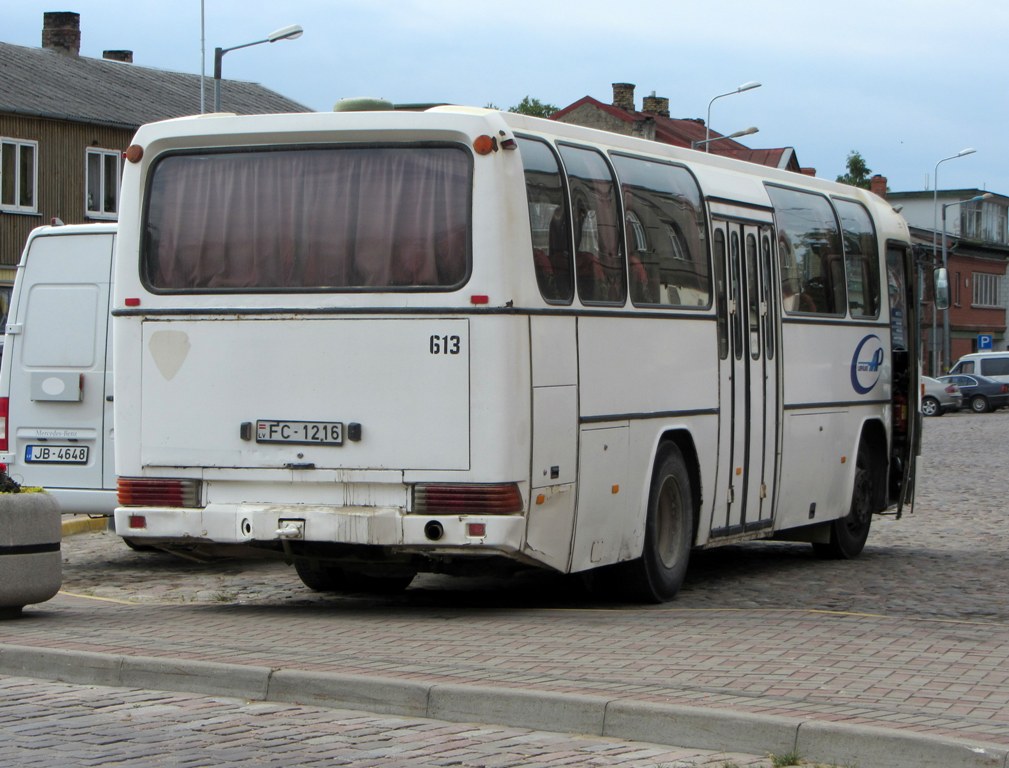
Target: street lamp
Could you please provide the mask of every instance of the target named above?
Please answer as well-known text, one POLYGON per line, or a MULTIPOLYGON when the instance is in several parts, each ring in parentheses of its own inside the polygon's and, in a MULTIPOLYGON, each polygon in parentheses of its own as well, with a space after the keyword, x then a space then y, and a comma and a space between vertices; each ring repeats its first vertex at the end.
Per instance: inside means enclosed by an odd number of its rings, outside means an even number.
POLYGON ((703 143, 705 147, 705 151, 708 151, 708 144, 710 137, 711 107, 715 100, 728 96, 733 95, 756 88, 761 87, 761 83, 754 81, 750 81, 738 86, 735 90, 720 94, 711 99, 709 103, 707 112, 705 140, 698 143, 703 143))
POLYGON ((718 141, 737 138, 743 136, 754 134, 760 130, 756 127, 752 126, 725 136, 720 136, 713 138, 706 138, 705 140, 691 141, 691 148, 696 149, 703 145, 706 152, 710 144, 718 141))
MULTIPOLYGON (((941 209, 942 243, 942 268, 948 271, 946 235, 946 209, 953 206, 983 201, 992 198, 993 194, 989 192, 965 200, 942 204, 941 209)), ((951 361, 950 354, 951 350, 950 317, 950 305, 944 310, 943 341, 943 356, 944 368, 951 361)))
POLYGON ((283 40, 294 40, 303 35, 303 28, 299 25, 292 25, 274 31, 264 39, 227 48, 215 47, 214 76, 214 106, 215 112, 219 112, 221 108, 221 72, 223 55, 231 51, 265 43, 271 43, 283 40))
MULTIPOLYGON (((964 148, 954 155, 941 159, 936 163, 933 178, 933 248, 932 252, 934 260, 937 249, 937 245, 938 203, 937 199, 938 191, 938 169, 940 164, 949 160, 956 159, 976 152, 975 148, 964 148)), ((936 310, 933 302, 932 317, 932 377, 937 376, 936 346, 937 325, 936 310)))

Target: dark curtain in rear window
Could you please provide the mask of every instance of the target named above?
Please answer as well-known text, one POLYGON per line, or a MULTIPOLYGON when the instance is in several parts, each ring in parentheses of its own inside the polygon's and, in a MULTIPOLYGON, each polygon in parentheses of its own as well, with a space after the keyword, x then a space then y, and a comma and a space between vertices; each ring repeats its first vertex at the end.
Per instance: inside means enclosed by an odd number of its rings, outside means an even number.
POLYGON ((449 290, 463 283, 468 274, 471 159, 458 147, 362 147, 278 150, 166 156, 153 170, 145 219, 144 276, 151 289, 173 291, 340 289, 379 291, 416 288, 449 290))

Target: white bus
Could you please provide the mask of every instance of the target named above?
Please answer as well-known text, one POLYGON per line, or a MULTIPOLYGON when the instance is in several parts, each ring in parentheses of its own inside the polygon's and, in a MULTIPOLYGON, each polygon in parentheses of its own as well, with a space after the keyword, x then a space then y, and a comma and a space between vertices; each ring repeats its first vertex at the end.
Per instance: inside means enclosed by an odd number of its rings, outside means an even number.
POLYGON ((823 556, 849 558, 862 551, 874 513, 898 514, 912 499, 919 416, 911 247, 907 226, 883 199, 853 187, 615 134, 485 109, 438 106, 428 110, 186 118, 143 126, 126 156, 114 288, 117 533, 137 543, 189 552, 271 552, 293 564, 306 586, 323 591, 380 591, 404 589, 418 572, 469 573, 528 566, 592 575, 633 600, 668 601, 681 585, 691 549, 771 537, 810 541, 823 556))

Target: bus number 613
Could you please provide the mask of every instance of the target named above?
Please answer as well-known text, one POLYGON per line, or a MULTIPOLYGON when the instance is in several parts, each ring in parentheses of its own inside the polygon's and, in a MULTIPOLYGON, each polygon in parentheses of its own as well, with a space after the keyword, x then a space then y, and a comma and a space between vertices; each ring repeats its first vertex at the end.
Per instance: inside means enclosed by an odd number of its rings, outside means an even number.
POLYGON ((436 335, 431 335, 429 341, 429 346, 430 354, 435 355, 443 354, 448 355, 458 355, 461 351, 461 338, 457 335, 448 335, 444 336, 436 335))

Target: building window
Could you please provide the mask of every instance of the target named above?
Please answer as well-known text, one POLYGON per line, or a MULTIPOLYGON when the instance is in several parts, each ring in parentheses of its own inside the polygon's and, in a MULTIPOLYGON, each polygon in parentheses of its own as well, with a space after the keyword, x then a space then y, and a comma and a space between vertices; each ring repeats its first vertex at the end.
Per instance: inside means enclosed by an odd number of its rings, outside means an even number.
POLYGON ((7 211, 37 212, 36 188, 37 182, 37 142, 0 138, 0 209, 7 211))
POLYGON ((973 290, 972 305, 976 307, 1004 308, 1005 304, 1002 293, 1003 289, 1004 274, 980 273, 975 272, 972 276, 972 284, 973 290))
POLYGON ((113 150, 88 149, 86 153, 86 216, 90 218, 117 218, 120 177, 120 152, 113 150))

